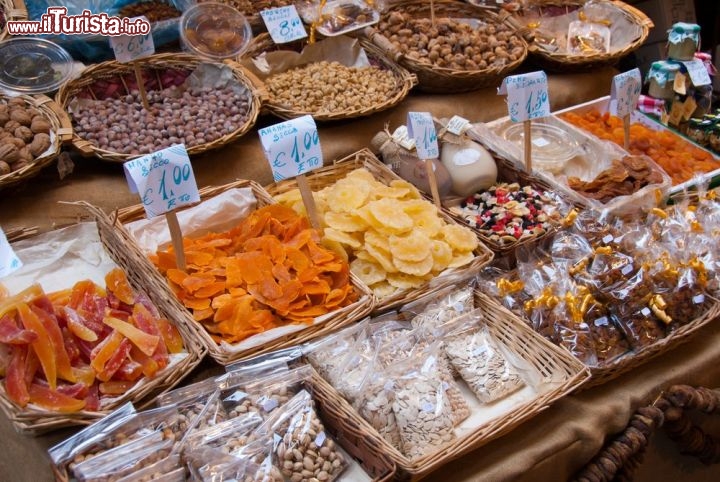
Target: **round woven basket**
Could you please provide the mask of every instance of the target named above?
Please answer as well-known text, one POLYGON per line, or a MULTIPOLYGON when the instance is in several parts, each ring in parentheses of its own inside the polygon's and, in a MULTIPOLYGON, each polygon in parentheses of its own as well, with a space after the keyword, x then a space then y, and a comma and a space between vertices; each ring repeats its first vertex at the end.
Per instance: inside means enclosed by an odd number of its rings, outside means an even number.
MULTIPOLYGON (((420 62, 405 55, 375 26, 366 28, 365 35, 391 58, 418 76, 418 89, 431 93, 453 93, 470 91, 485 87, 499 85, 502 79, 519 66, 527 56, 527 46, 524 39, 519 35, 523 50, 518 59, 502 66, 493 66, 480 70, 458 70, 420 62)), ((503 24, 516 31, 515 23, 510 22, 511 18, 507 12, 498 13, 466 3, 447 0, 436 0, 434 4, 435 18, 472 19, 497 25, 503 24)), ((387 16, 393 12, 409 13, 414 18, 431 18, 430 1, 408 1, 394 5, 382 15, 387 16)))
MULTIPOLYGON (((4 175, 0 175, 0 190, 15 186, 37 175, 41 169, 51 163, 59 156, 62 144, 72 138, 72 128, 70 119, 60 106, 47 96, 41 95, 21 95, 17 98, 23 99, 28 107, 34 107, 51 125, 51 147, 46 153, 37 158, 31 163, 20 169, 4 175)), ((7 97, 0 95, 0 104, 6 103, 7 97)))
MULTIPOLYGON (((272 97, 268 91, 268 99, 264 106, 265 110, 283 119, 290 119, 312 114, 315 121, 322 122, 335 121, 367 116, 393 107, 403 100, 418 82, 417 77, 401 66, 389 59, 383 50, 368 40, 362 37, 359 41, 372 64, 384 70, 389 70, 394 75, 395 85, 391 93, 385 98, 383 102, 350 110, 343 110, 331 112, 321 111, 306 111, 296 110, 291 107, 274 102, 272 97)), ((275 49, 269 34, 262 34, 257 37, 258 42, 250 46, 257 54, 275 49)), ((293 46, 300 50, 303 45, 296 42, 293 46)))
MULTIPOLYGON (((248 89, 251 94, 250 110, 247 121, 231 132, 213 141, 193 146, 187 148, 188 155, 193 155, 221 147, 239 138, 245 134, 254 126, 260 111, 265 95, 262 85, 254 76, 232 60, 226 60, 222 63, 231 68, 234 76, 237 81, 248 89)), ((82 72, 81 76, 62 85, 56 96, 56 101, 63 109, 67 109, 69 103, 79 94, 97 82, 125 75, 134 75, 133 65, 120 63, 113 60, 93 65, 82 72)), ((136 62, 142 70, 157 72, 167 69, 191 71, 199 65, 213 62, 190 54, 170 53, 152 55, 136 62)), ((96 156, 102 160, 113 162, 123 162, 141 155, 126 154, 102 149, 73 133, 72 144, 84 156, 96 156)), ((165 87, 160 84, 160 88, 165 87)))
MULTIPOLYGON (((546 70, 557 71, 586 70, 609 64, 613 64, 640 47, 648 37, 650 30, 654 25, 651 19, 641 11, 634 7, 618 0, 606 0, 611 4, 620 9, 629 21, 639 27, 641 34, 634 41, 620 49, 605 53, 588 55, 580 55, 564 52, 550 52, 540 47, 532 38, 532 34, 527 26, 519 25, 517 14, 513 18, 521 32, 525 35, 529 42, 529 52, 546 70)), ((570 11, 583 6, 589 0, 526 0, 526 6, 540 9, 541 13, 543 8, 565 8, 570 11)))
POLYGON ((26 20, 28 17, 27 9, 23 0, 0 0, 0 9, 2 10, 5 24, 2 25, 2 29, 0 32, 0 41, 4 41, 8 34, 6 27, 6 22, 11 21, 26 20))

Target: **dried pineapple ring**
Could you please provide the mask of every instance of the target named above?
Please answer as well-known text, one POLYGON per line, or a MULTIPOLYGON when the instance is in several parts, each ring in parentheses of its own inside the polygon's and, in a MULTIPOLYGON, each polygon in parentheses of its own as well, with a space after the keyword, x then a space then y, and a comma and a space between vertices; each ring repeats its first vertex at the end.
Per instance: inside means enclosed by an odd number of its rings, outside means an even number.
POLYGON ((403 179, 397 179, 390 182, 389 186, 393 188, 402 189, 408 189, 408 194, 404 197, 407 199, 423 199, 420 193, 414 185, 407 181, 403 179))
POLYGON ((389 242, 388 237, 373 230, 366 231, 364 236, 364 240, 366 244, 370 244, 385 251, 389 253, 390 251, 390 246, 389 242))
POLYGON ((368 286, 377 283, 386 279, 386 272, 382 267, 375 263, 363 260, 358 258, 354 260, 350 263, 350 269, 352 273, 359 278, 362 282, 368 286))
POLYGON ((281 194, 274 196, 274 198, 278 203, 290 206, 299 201, 301 202, 302 198, 299 189, 296 188, 281 194))
POLYGON ((337 230, 347 232, 357 232, 366 230, 368 227, 367 223, 359 216, 349 213, 341 213, 330 211, 326 211, 324 217, 325 223, 330 227, 337 230))
POLYGON ((396 294, 400 290, 385 280, 375 284, 370 287, 374 295, 379 299, 387 298, 396 294))
POLYGON ((418 262, 424 260, 430 253, 430 239, 420 231, 413 231, 405 236, 390 236, 389 241, 390 251, 394 259, 399 259, 403 261, 414 262, 418 262))
POLYGON ((369 183, 361 181, 357 182, 350 180, 340 179, 328 193, 326 199, 330 210, 337 212, 352 212, 364 205, 368 198, 371 191, 371 187, 369 183))
POLYGON ((382 199, 368 203, 369 208, 374 218, 386 228, 394 231, 398 233, 406 232, 412 229, 414 224, 412 220, 402 209, 398 204, 396 200, 390 199, 382 199))
POLYGON ((349 246, 354 249, 362 248, 362 243, 357 239, 351 235, 344 232, 331 228, 324 228, 324 238, 333 241, 349 246))
POLYGON ((434 262, 432 255, 429 252, 426 258, 417 262, 410 262, 395 258, 393 263, 399 272, 416 276, 423 276, 431 272, 434 262))
POLYGON ((345 179, 355 179, 359 180, 364 181, 372 185, 373 184, 378 182, 374 177, 367 169, 363 168, 359 168, 352 171, 346 175, 345 179))
POLYGON ((443 221, 437 214, 430 212, 423 212, 415 215, 411 215, 415 224, 415 228, 423 232, 429 237, 434 237, 439 234, 443 226, 443 221))
POLYGON ((451 261, 448 265, 449 268, 458 268, 470 263, 474 260, 475 256, 471 250, 466 252, 455 253, 451 261))
POLYGON ((394 187, 388 186, 381 184, 377 184, 379 185, 374 186, 371 195, 372 199, 375 200, 383 198, 389 198, 400 199, 404 198, 410 194, 410 190, 405 187, 394 187))
POLYGON ((394 273, 387 276, 387 280, 390 285, 394 287, 402 290, 406 290, 419 287, 423 285, 427 280, 424 276, 415 276, 410 274, 402 273, 394 273))
POLYGON ((443 237, 454 250, 463 251, 473 251, 478 245, 478 240, 474 233, 468 229, 458 225, 449 224, 443 227, 441 230, 443 237))
POLYGON ((390 253, 382 249, 371 244, 366 243, 365 248, 366 252, 373 258, 373 260, 379 264, 389 273, 397 272, 398 270, 397 266, 392 261, 390 253))
POLYGON ((440 240, 432 240, 430 249, 434 262, 432 271, 437 272, 441 271, 448 267, 453 258, 452 248, 445 242, 440 240))

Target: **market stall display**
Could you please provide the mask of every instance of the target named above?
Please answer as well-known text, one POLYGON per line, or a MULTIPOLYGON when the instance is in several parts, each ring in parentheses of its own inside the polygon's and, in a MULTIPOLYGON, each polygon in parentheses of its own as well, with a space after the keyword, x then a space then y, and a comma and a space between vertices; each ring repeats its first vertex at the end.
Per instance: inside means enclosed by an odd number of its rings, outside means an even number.
POLYGON ((519 3, 520 8, 513 13, 513 18, 521 32, 528 34, 532 40, 529 44, 529 53, 541 62, 544 67, 550 70, 590 69, 605 64, 612 64, 636 50, 644 43, 654 25, 651 19, 640 10, 624 2, 615 0, 604 1, 584 0, 524 0, 519 3))
POLYGON ((230 7, 245 15, 254 33, 260 33, 265 31, 265 25, 260 14, 263 10, 285 6, 295 3, 293 0, 261 0, 257 1, 243 0, 201 0, 197 3, 219 3, 230 7))
POLYGON ((2 0, 0 3, 0 41, 5 40, 8 34, 6 27, 6 22, 27 19, 28 14, 23 0, 2 0))
POLYGON ((276 204, 260 186, 253 182, 241 181, 223 186, 202 190, 201 204, 178 213, 188 262, 186 270, 178 269, 165 221, 144 220, 144 207, 140 205, 121 210, 118 219, 129 232, 128 236, 152 261, 153 276, 158 282, 158 289, 176 305, 184 323, 191 327, 200 341, 218 363, 224 364, 300 343, 327 333, 366 315, 372 308, 373 300, 369 291, 348 269, 347 261, 320 244, 320 235, 311 228, 307 218, 276 204))
POLYGON ((141 404, 151 402, 156 394, 175 385, 204 358, 205 351, 184 326, 175 322, 175 314, 164 310, 154 303, 142 273, 134 262, 139 254, 119 240, 107 218, 102 213, 94 211, 96 221, 37 235, 14 243, 14 249, 25 266, 4 280, 7 287, 2 300, 3 350, 8 356, 3 358, 4 379, 0 391, 0 406, 19 431, 35 433, 66 426, 92 423, 129 400, 141 404), (56 246, 58 255, 47 258, 48 246, 56 246))
POLYGON ((403 2, 392 6, 384 12, 378 24, 367 29, 365 33, 370 40, 384 50, 388 56, 418 76, 419 89, 428 92, 446 93, 467 91, 498 84, 502 78, 518 67, 527 56, 527 45, 514 28, 509 25, 505 14, 498 15, 462 2, 441 0, 433 2, 435 15, 431 20, 430 2, 403 2))
POLYGON ((247 133, 256 122, 264 93, 240 66, 231 61, 212 63, 194 55, 169 53, 150 56, 138 61, 142 69, 151 106, 151 112, 145 111, 139 98, 132 65, 111 61, 94 65, 84 70, 80 77, 63 85, 56 96, 56 102, 69 112, 75 127, 72 143, 84 156, 95 156, 105 161, 122 162, 176 143, 184 143, 190 155, 221 147, 247 133))
POLYGON ((0 96, 0 190, 21 184, 39 173, 41 169, 49 165, 59 156, 62 144, 72 137, 72 126, 66 113, 51 99, 42 95, 21 95, 13 97, 0 96))

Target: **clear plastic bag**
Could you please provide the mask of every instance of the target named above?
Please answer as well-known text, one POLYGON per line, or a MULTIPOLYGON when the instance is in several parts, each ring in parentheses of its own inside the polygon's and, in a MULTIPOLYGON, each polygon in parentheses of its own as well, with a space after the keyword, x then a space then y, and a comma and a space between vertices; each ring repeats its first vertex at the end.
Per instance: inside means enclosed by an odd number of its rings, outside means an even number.
POLYGON ((307 360, 324 379, 328 381, 331 385, 335 385, 344 376, 342 369, 345 359, 354 345, 359 334, 367 331, 370 318, 365 318, 357 324, 305 346, 303 350, 307 360))
POLYGON ((246 384, 244 388, 248 395, 251 403, 258 408, 260 415, 266 418, 276 409, 283 406, 293 397, 302 390, 309 390, 308 382, 312 375, 312 367, 305 365, 283 372, 277 373, 268 377, 262 378, 246 384))
POLYGON ((474 297, 473 292, 476 284, 473 278, 445 288, 434 293, 430 296, 422 298, 401 308, 400 312, 411 318, 413 329, 430 330, 474 309, 474 297))
POLYGON ((171 455, 135 472, 133 472, 118 480, 118 482, 146 482, 150 481, 159 482, 184 482, 186 479, 186 472, 179 455, 175 454, 171 455))

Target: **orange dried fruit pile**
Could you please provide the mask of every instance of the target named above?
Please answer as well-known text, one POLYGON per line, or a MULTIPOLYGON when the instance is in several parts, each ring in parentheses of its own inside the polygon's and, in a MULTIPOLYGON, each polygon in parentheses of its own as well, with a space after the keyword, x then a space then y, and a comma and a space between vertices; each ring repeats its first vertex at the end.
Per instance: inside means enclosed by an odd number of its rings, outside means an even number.
POLYGON ((150 257, 165 278, 182 304, 191 311, 195 320, 201 322, 217 342, 237 343, 251 336, 279 326, 298 323, 311 324, 316 317, 332 312, 357 300, 357 295, 350 282, 348 263, 334 252, 321 246, 321 237, 310 225, 308 220, 291 209, 278 205, 269 205, 255 211, 229 231, 209 234, 193 239, 183 238, 186 261, 186 270, 178 270, 172 245, 150 257))
MULTIPOLYGON (((632 123, 630 127, 630 143, 629 152, 635 155, 646 154, 665 170, 672 180, 674 186, 689 180, 698 173, 707 173, 720 168, 720 161, 716 160, 710 153, 693 145, 679 136, 668 131, 656 131, 638 123, 632 123)), ((624 146, 624 132, 622 119, 607 113, 601 113, 597 110, 591 110, 581 115, 576 113, 565 113, 560 116, 564 120, 593 134, 602 139, 613 141, 620 146, 624 146)))

